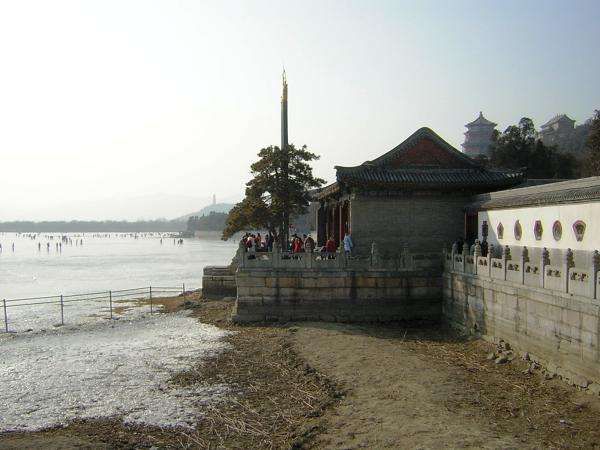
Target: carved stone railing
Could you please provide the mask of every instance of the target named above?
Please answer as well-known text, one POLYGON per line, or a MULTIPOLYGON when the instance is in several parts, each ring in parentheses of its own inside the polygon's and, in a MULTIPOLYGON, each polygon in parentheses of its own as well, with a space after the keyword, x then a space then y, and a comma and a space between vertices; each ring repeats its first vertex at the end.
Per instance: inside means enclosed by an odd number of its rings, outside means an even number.
POLYGON ((542 273, 539 263, 535 263, 527 262, 524 266, 524 284, 528 286, 535 287, 543 287, 543 277, 542 273))
POLYGON ((239 269, 296 269, 319 270, 354 270, 361 271, 374 270, 397 271, 411 271, 425 269, 442 270, 442 255, 434 252, 428 253, 412 253, 405 249, 396 255, 384 257, 380 255, 376 245, 372 245, 372 252, 368 255, 349 255, 339 251, 334 253, 318 252, 303 252, 299 253, 283 252, 274 247, 273 252, 248 252, 241 244, 236 255, 239 269))
POLYGON ((451 252, 444 251, 444 270, 489 278, 533 287, 537 287, 571 294, 592 299, 600 300, 600 254, 597 250, 593 252, 590 267, 575 267, 573 252, 569 248, 562 259, 558 259, 555 264, 551 264, 549 251, 544 247, 538 260, 534 261, 530 260, 528 247, 520 247, 521 253, 520 257, 513 259, 511 255, 511 250, 507 245, 502 250, 502 254, 500 258, 491 257, 495 252, 493 246, 490 246, 487 256, 479 256, 480 247, 477 242, 474 247, 473 255, 456 252, 456 245, 451 252))
POLYGON ((574 267, 569 269, 568 276, 568 292, 580 296, 594 298, 594 286, 593 275, 592 271, 580 269, 574 267))

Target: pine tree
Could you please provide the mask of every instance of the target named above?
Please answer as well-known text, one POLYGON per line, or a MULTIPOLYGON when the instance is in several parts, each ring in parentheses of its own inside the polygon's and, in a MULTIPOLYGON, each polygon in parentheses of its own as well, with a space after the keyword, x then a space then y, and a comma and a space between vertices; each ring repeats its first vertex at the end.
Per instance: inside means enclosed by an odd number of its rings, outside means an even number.
POLYGON ((517 125, 510 126, 496 138, 492 146, 489 163, 489 167, 516 169, 526 168, 529 178, 574 178, 578 172, 577 163, 573 155, 560 152, 554 147, 545 145, 542 141, 536 139, 535 128, 531 118, 522 118, 517 125))
POLYGON ((596 110, 595 115, 591 123, 590 131, 586 143, 586 155, 583 168, 584 174, 588 176, 600 176, 600 110, 596 110))
POLYGON ((309 190, 323 185, 325 181, 313 176, 310 162, 319 159, 319 156, 308 151, 306 145, 298 149, 290 143, 284 151, 276 146, 271 146, 261 149, 258 155, 260 159, 251 165, 251 173, 253 177, 246 185, 245 199, 233 208, 229 215, 227 225, 223 233, 223 239, 227 239, 235 233, 250 228, 264 228, 278 235, 283 249, 287 241, 289 230, 290 216, 297 216, 307 212, 310 199, 309 190))

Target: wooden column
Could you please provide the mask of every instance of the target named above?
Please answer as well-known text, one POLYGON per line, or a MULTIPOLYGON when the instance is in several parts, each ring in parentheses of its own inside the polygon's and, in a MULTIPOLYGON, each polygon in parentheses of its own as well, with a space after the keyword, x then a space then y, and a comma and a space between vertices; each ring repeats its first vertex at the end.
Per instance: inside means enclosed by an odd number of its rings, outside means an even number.
POLYGON ((338 204, 339 212, 339 239, 338 246, 342 247, 342 243, 344 236, 344 232, 343 207, 343 202, 339 202, 338 204))

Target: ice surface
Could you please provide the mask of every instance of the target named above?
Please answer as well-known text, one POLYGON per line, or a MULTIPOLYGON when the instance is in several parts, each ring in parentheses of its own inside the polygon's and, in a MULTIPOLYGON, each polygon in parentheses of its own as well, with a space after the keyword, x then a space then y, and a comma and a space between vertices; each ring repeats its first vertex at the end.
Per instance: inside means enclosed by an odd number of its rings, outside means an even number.
MULTIPOLYGON (((46 301, 52 301, 52 304, 42 304, 26 306, 21 306, 19 302, 11 302, 7 308, 8 326, 10 332, 19 332, 31 330, 37 331, 59 326, 61 322, 60 296, 46 301)), ((105 323, 110 319, 109 299, 107 299, 65 303, 63 312, 65 325, 78 325, 101 321, 105 323)), ((113 311, 113 316, 118 318, 123 316, 130 318, 150 313, 150 305, 142 303, 133 297, 132 299, 121 299, 113 303, 113 308, 121 308, 120 312, 113 311)), ((0 331, 4 331, 4 322, 3 311, 0 311, 0 331)), ((162 305, 154 303, 153 311, 158 311, 162 309, 162 305)))
POLYGON ((182 313, 174 313, 124 319, 110 323, 99 323, 59 328, 31 334, 0 334, 0 432, 15 430, 35 430, 67 423, 74 418, 101 418, 118 416, 126 423, 140 423, 158 426, 194 426, 202 405, 216 401, 228 392, 225 385, 208 385, 189 388, 181 388, 168 383, 173 374, 190 367, 198 361, 223 350, 227 344, 221 340, 228 332, 207 324, 202 324, 182 313))

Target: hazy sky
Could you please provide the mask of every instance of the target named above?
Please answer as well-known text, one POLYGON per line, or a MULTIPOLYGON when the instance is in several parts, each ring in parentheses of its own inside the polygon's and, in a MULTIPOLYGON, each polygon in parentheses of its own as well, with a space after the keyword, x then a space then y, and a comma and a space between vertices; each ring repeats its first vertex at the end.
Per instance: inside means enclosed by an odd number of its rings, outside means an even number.
POLYGON ((502 129, 527 115, 538 125, 562 111, 580 122, 600 107, 600 1, 342 1, 262 2, 240 1, 50 1, 0 0, 0 219, 111 218, 170 217, 203 207, 215 192, 218 201, 239 200, 249 176, 248 167, 261 147, 279 143, 279 116, 282 64, 288 70, 290 142, 307 145, 323 157, 315 166, 317 175, 333 180, 333 165, 353 165, 380 155, 426 124, 459 149, 465 126, 481 110, 502 129))

